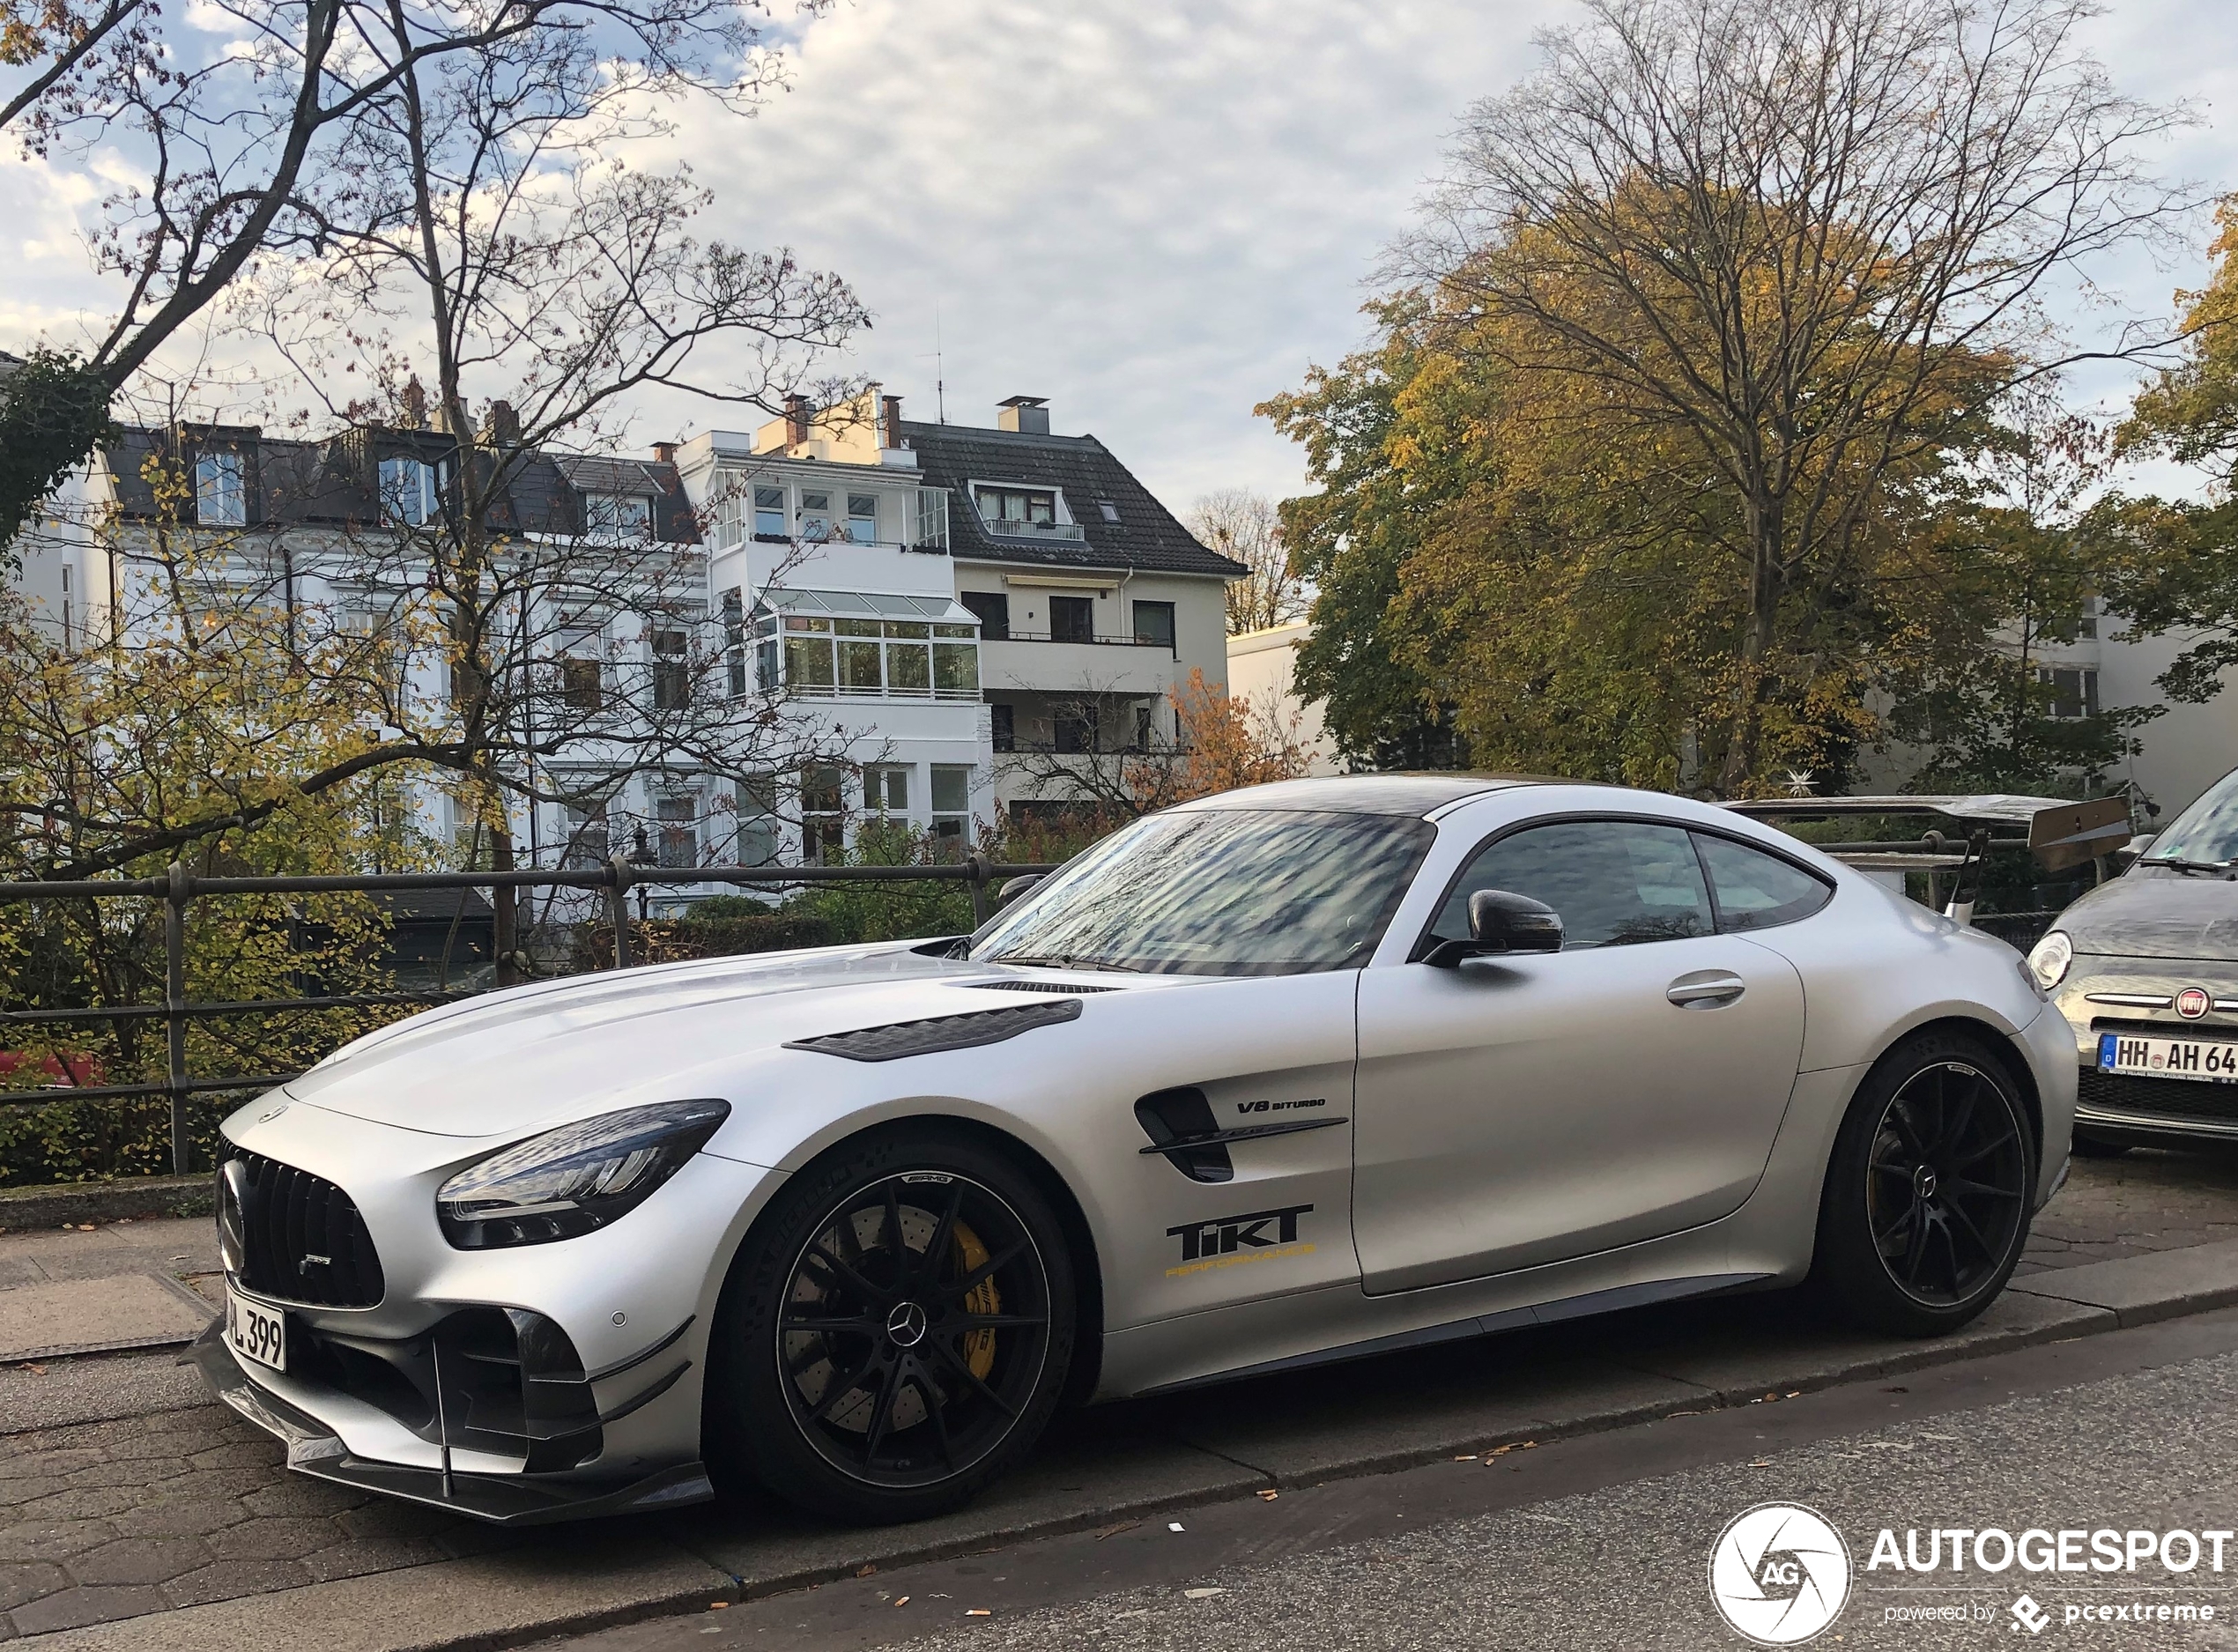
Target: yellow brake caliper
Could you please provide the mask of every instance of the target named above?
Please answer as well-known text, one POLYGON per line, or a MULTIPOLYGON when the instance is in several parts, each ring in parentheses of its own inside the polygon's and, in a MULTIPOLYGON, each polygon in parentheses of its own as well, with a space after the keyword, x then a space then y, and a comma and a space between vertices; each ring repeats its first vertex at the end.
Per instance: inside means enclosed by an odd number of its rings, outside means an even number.
MULTIPOLYGON (((991 1328, 967 1332, 962 1342, 967 1366, 974 1376, 984 1381, 993 1367, 997 1332, 991 1328)), ((953 1232, 959 1272, 966 1276, 987 1262, 989 1254, 973 1229, 959 1219, 953 1232)), ((965 1296, 964 1310, 974 1316, 991 1316, 1000 1313, 1000 1297, 994 1278, 990 1275, 965 1296)))

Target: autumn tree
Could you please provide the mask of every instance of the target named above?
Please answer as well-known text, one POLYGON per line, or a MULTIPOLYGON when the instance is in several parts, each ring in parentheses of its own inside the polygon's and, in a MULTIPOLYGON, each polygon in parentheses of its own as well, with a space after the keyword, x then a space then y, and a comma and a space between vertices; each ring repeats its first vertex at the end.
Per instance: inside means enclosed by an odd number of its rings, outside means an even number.
POLYGON ((533 119, 549 109, 554 89, 578 97, 582 57, 599 59, 613 97, 650 99, 692 91, 743 113, 780 71, 780 58, 760 48, 752 0, 511 0, 495 8, 454 0, 227 0, 219 7, 166 9, 152 0, 0 0, 0 139, 49 160, 100 161, 100 177, 124 179, 108 189, 91 239, 96 269, 119 284, 114 309, 89 320, 84 337, 53 341, 33 355, 42 394, 0 394, 0 543, 11 537, 55 479, 86 457, 108 426, 110 403, 180 330, 208 314, 260 258, 296 262, 315 279, 341 234, 392 222, 394 174, 369 173, 414 91, 493 70, 484 96, 533 119), (546 85, 533 65, 571 66, 546 85))
MULTIPOLYGON (((1441 353, 1476 359, 1507 405, 1532 407, 1529 448, 1498 456, 1544 474, 1559 451, 1571 477, 1601 485, 1553 506, 1565 529, 1590 521, 1607 485, 1645 490, 1654 507, 1608 522, 1610 560, 1589 574, 1548 545, 1545 579, 1614 581, 1664 608, 1640 636, 1604 640, 1626 656, 1650 634, 1686 644, 1691 765, 1724 795, 1749 792, 1799 755, 1786 729, 1837 750, 1861 734, 1859 655, 1820 647, 1818 624, 1849 603, 1878 540, 2014 386, 2056 369, 2070 352, 2046 335, 2041 293, 2095 255, 2156 228, 2183 204, 2141 167, 2138 149, 2180 117, 2117 95, 2080 44, 2085 0, 1591 0, 1584 24, 1543 36, 1544 69, 1465 115, 1447 176, 1393 264, 1397 278, 1433 297, 1424 320, 1441 353), (1661 546, 1685 565, 1659 598, 1661 546)), ((1580 706, 1588 723, 1623 707, 1580 706)))

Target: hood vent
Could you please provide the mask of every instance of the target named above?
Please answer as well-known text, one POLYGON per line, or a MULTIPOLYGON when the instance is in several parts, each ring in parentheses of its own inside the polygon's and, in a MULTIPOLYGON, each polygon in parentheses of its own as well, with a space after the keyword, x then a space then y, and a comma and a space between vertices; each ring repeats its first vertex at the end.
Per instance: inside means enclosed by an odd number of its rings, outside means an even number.
POLYGON ((910 1021, 789 1041, 783 1048, 817 1052, 863 1062, 877 1062, 997 1043, 1036 1028, 1075 1020, 1082 1013, 1078 999, 1067 998, 1054 1003, 1034 1004, 910 1021))

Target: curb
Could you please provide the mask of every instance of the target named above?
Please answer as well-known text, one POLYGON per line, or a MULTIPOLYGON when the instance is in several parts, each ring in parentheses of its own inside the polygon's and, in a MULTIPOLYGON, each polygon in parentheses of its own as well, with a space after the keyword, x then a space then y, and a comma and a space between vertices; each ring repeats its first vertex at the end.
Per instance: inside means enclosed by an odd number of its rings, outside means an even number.
POLYGON ((129 1178, 79 1183, 0 1189, 0 1230, 17 1233, 91 1222, 208 1216, 214 1209, 211 1178, 206 1174, 181 1177, 129 1178))

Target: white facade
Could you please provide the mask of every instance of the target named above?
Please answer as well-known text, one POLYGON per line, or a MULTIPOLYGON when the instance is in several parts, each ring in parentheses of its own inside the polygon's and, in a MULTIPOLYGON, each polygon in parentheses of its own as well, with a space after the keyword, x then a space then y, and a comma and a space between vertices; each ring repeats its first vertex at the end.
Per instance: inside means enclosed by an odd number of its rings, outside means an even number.
POLYGON ((1308 775, 1331 774, 1345 772, 1332 737, 1328 734, 1321 702, 1301 702, 1293 685, 1296 652, 1312 635, 1311 623, 1302 620, 1226 637, 1228 691, 1232 698, 1268 707, 1286 731, 1295 718, 1295 735, 1310 753, 1308 775))

